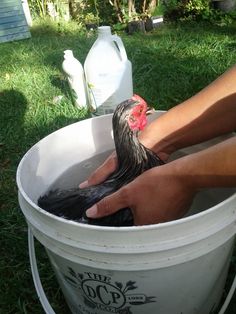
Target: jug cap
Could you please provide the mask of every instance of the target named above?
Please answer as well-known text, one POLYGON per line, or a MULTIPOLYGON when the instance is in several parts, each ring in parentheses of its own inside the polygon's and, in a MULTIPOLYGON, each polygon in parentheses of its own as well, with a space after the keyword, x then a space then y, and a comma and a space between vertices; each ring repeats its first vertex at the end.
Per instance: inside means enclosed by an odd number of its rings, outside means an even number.
POLYGON ((65 50, 64 53, 64 57, 65 59, 69 58, 74 57, 73 52, 72 50, 65 50))
POLYGON ((98 28, 98 33, 99 37, 101 34, 101 36, 106 35, 112 35, 111 32, 111 27, 109 26, 101 26, 99 27, 98 28))

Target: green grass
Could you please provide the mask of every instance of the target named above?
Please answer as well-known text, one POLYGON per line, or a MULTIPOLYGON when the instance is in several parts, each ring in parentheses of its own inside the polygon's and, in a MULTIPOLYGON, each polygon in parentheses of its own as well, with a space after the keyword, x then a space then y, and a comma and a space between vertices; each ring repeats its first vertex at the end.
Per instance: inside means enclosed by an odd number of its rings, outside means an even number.
MULTIPOLYGON (((27 239, 27 226, 18 205, 15 178, 17 166, 25 152, 40 139, 52 132, 64 126, 88 117, 88 113, 74 108, 69 97, 67 84, 61 72, 63 53, 64 49, 72 49, 76 57, 83 63, 96 35, 83 32, 73 23, 56 25, 50 24, 37 23, 32 29, 32 38, 22 41, 0 44, 0 67, 1 71, 0 82, 0 205, 1 212, 0 219, 0 245, 1 249, 0 260, 0 314, 7 314, 39 314, 43 312, 36 295, 31 276, 28 258, 27 239), (62 101, 58 103, 54 99, 59 95, 63 95, 62 101)), ((121 33, 129 58, 132 62, 133 70, 134 92, 144 97, 157 109, 164 110, 170 108, 198 91, 222 73, 234 63, 236 50, 235 26, 221 27, 190 23, 186 24, 167 25, 145 35, 139 34, 132 36, 121 33)), ((37 243, 37 252, 42 280, 48 296, 57 314, 66 314, 68 311, 43 248, 37 243)), ((236 313, 236 297, 235 295, 226 314, 236 313)), ((235 260, 231 269, 231 275, 236 271, 235 260)))

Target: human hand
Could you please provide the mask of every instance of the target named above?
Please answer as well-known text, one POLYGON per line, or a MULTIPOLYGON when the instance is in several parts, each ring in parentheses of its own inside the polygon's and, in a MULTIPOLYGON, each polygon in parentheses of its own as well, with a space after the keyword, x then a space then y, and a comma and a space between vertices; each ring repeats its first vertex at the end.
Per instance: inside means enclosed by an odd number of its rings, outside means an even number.
POLYGON ((104 162, 101 166, 100 166, 90 175, 86 181, 82 182, 79 186, 80 188, 84 188, 92 185, 96 185, 99 184, 107 179, 107 177, 115 171, 117 167, 117 158, 115 150, 104 162))
POLYGON ((138 177, 133 181, 116 192, 104 198, 99 202, 86 211, 86 213, 89 218, 98 218, 104 216, 110 215, 122 208, 128 207, 132 210, 135 225, 143 225, 164 222, 181 218, 188 210, 191 204, 196 191, 187 180, 176 174, 174 170, 175 166, 175 162, 171 162, 171 163, 150 169, 138 177))
MULTIPOLYGON (((90 186, 99 184, 105 181, 108 177, 110 175, 115 171, 118 165, 117 156, 115 151, 110 155, 109 155, 102 165, 101 165, 90 175, 86 181, 82 182, 79 186, 80 188, 84 188, 90 186)), ((158 154, 164 162, 165 161, 167 160, 169 156, 166 152, 161 152, 158 154)))

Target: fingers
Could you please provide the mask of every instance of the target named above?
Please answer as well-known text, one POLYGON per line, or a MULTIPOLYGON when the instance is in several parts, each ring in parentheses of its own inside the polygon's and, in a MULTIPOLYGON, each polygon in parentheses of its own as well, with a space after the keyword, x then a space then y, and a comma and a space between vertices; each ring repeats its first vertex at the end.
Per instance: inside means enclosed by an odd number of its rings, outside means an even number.
POLYGON ((99 202, 91 207, 86 212, 87 217, 92 218, 99 218, 101 217, 110 215, 125 207, 129 207, 128 195, 126 192, 126 187, 125 187, 123 188, 122 188, 116 192, 104 198, 99 202))
POLYGON ((108 176, 114 172, 117 166, 117 157, 115 152, 113 152, 105 161, 102 165, 97 168, 89 177, 86 181, 82 182, 79 186, 80 188, 84 188, 92 185, 96 185, 106 180, 108 176))

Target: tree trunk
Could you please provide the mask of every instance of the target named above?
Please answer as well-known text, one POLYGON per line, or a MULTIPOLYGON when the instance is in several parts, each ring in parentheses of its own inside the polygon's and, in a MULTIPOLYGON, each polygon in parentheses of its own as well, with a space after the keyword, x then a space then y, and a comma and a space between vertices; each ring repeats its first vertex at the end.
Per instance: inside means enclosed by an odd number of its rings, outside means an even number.
POLYGON ((74 0, 69 0, 69 8, 70 16, 73 18, 77 17, 76 16, 76 12, 77 10, 76 5, 74 0))
POLYGON ((159 0, 143 0, 142 3, 141 10, 142 8, 142 13, 150 13, 154 11, 157 5, 158 1, 159 0))
POLYGON ((121 23, 123 22, 123 15, 121 9, 120 1, 118 0, 114 0, 114 3, 113 3, 116 13, 118 21, 121 23))
POLYGON ((155 9, 158 4, 159 1, 157 0, 151 0, 149 4, 148 5, 148 9, 147 9, 149 13, 152 13, 155 9))
POLYGON ((147 5, 147 0, 144 0, 142 6, 142 13, 145 13, 147 9, 146 7, 147 5))
POLYGON ((136 13, 135 7, 134 0, 128 0, 128 16, 131 17, 132 15, 132 14, 136 13))

